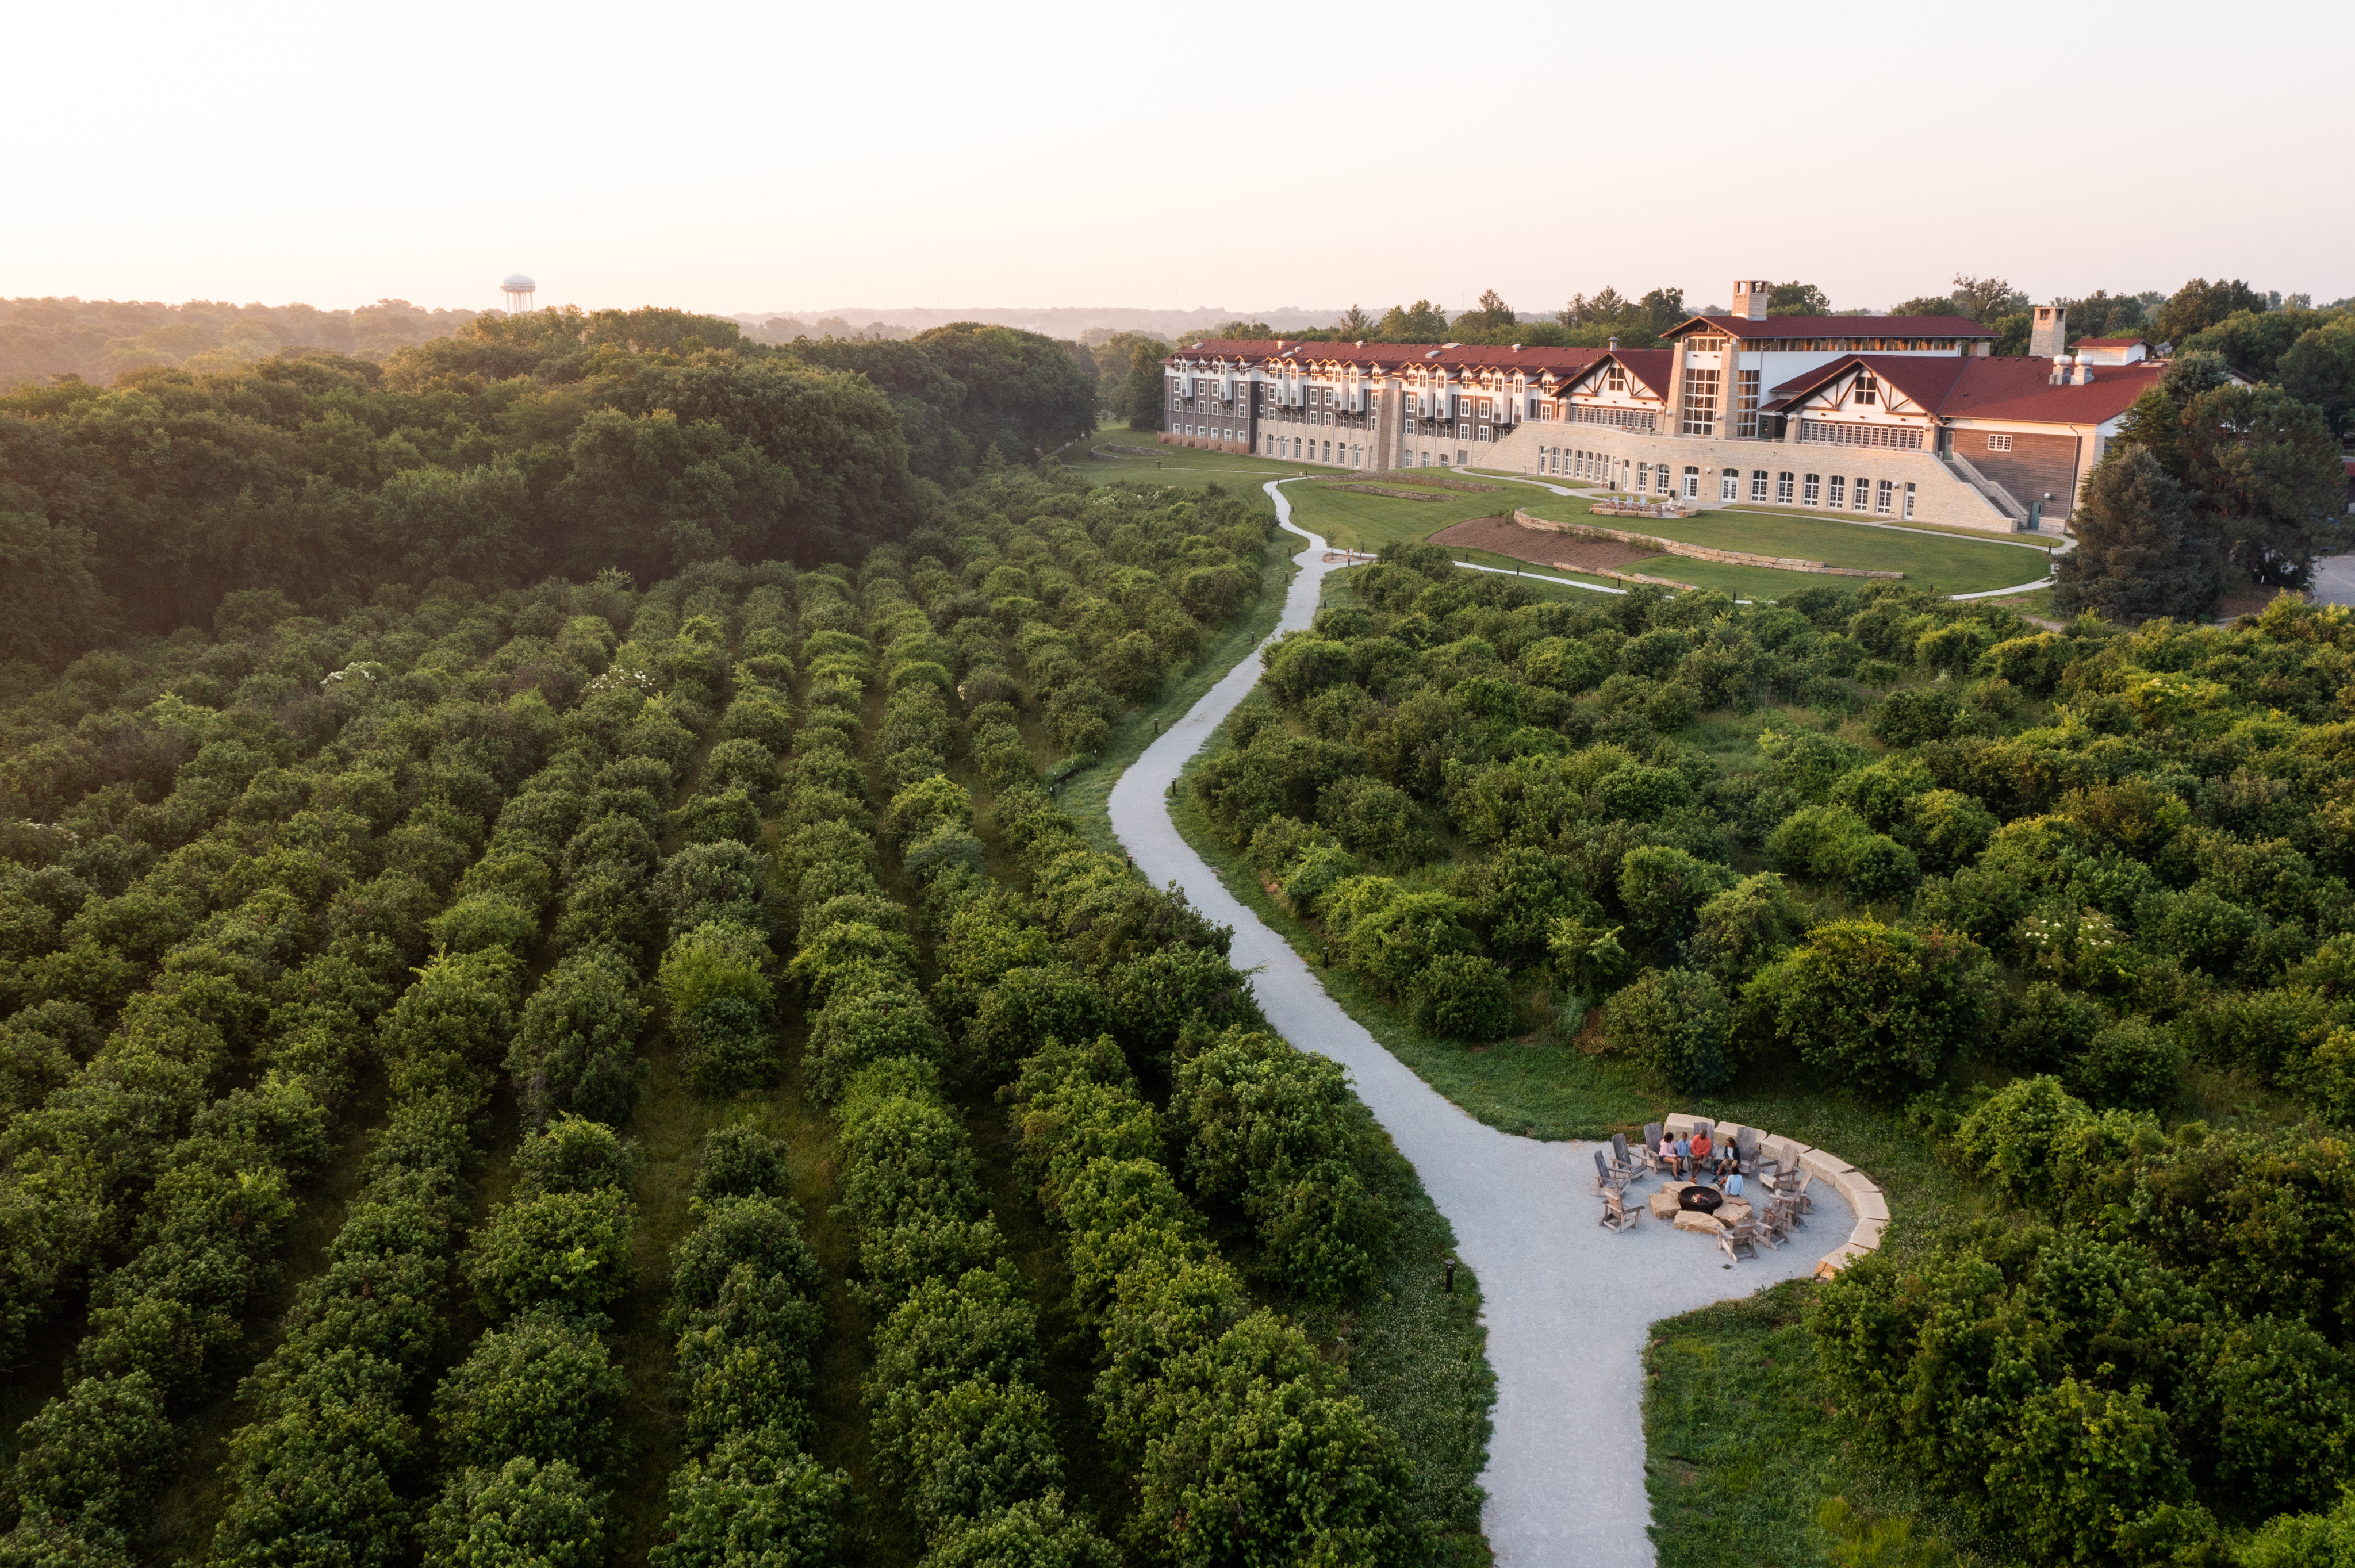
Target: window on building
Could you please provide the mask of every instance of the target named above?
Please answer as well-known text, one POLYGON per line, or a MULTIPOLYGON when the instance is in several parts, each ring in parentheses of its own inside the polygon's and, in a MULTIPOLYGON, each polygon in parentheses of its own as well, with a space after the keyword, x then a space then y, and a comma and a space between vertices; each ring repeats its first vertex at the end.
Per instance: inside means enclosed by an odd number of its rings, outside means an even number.
POLYGON ((1830 477, 1828 502, 1828 506, 1833 509, 1844 508, 1846 496, 1846 481, 1844 476, 1835 475, 1830 477))
POLYGON ((1742 370, 1737 373, 1735 418, 1735 435, 1744 439, 1754 439, 1758 434, 1758 413, 1761 373, 1756 370, 1742 370))
POLYGON ((1682 416, 1682 433, 1689 436, 1710 436, 1714 434, 1719 405, 1719 372, 1714 369, 1692 368, 1686 373, 1682 416))
POLYGON ((1883 478, 1877 482, 1874 510, 1878 514, 1888 515, 1893 512, 1894 482, 1883 478))
POLYGON ((1990 433, 1987 438, 1987 450, 2005 453, 2012 450, 2012 436, 2007 433, 1999 434, 1990 433))
POLYGON ((1865 476, 1859 476, 1854 480, 1852 509, 1861 512, 1869 509, 1870 482, 1865 476))
POLYGON ((1739 500, 1740 470, 1729 469, 1722 471, 1721 477, 1721 501, 1730 502, 1739 500))
POLYGON ((1803 503, 1809 506, 1819 505, 1821 499, 1821 482, 1819 475, 1809 473, 1804 476, 1803 503))
POLYGON ((1751 476, 1750 499, 1755 502, 1765 502, 1768 498, 1769 473, 1763 471, 1753 471, 1751 476))
POLYGON ((1777 474, 1775 498, 1778 503, 1787 504, 1794 501, 1794 474, 1789 471, 1782 471, 1777 474))
POLYGON ((1879 389, 1877 379, 1871 372, 1866 371, 1859 376, 1852 391, 1852 402, 1859 407, 1877 405, 1879 389))
POLYGON ((1916 495, 1916 483, 1909 481, 1904 487, 1904 493, 1902 517, 1911 521, 1915 515, 1916 495))
POLYGON ((1681 493, 1684 499, 1697 500, 1699 494, 1700 471, 1697 466, 1687 465, 1683 471, 1681 493))
POLYGON ((1606 369, 1604 379, 1605 392, 1624 394, 1626 389, 1626 377, 1623 367, 1614 363, 1606 369))
POLYGON ((1649 489, 1650 465, 1646 462, 1637 462, 1636 467, 1637 480, 1636 489, 1640 492, 1649 489))

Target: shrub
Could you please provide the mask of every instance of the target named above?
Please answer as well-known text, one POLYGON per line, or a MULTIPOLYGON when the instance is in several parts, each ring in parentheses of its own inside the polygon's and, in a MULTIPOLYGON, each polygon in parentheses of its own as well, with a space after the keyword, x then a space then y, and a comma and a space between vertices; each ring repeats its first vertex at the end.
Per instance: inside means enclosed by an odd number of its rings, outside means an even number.
POLYGON ((1868 920, 1835 921, 1809 931, 1807 942, 1762 971, 1744 989, 1744 1005, 1813 1068, 1870 1094, 1895 1097, 1934 1082, 1954 1057, 1978 1036, 1994 1010, 1993 965, 1983 949, 1965 937, 1937 929, 1917 933, 1868 920))
POLYGON ((708 1457, 688 1458, 672 1474, 666 1538, 653 1547, 649 1558, 655 1568, 731 1568, 757 1563, 762 1568, 827 1568, 841 1560, 836 1536, 837 1517, 851 1483, 844 1472, 825 1470, 771 1429, 754 1429, 723 1439, 708 1457))
POLYGON ((1781 875, 1762 871, 1710 897, 1696 912, 1696 928, 1689 943, 1693 961, 1725 984, 1738 984, 1796 942, 1804 928, 1804 919, 1781 875))
POLYGON ((1471 1041, 1490 1041, 1510 1033, 1514 1019, 1514 1001, 1506 972, 1492 960, 1476 954, 1450 953, 1437 957, 1414 980, 1410 993, 1411 1013, 1417 1027, 1437 1035, 1471 1041))
POLYGON ((509 1564, 549 1568, 597 1568, 605 1559, 602 1494, 573 1467, 560 1460, 546 1464, 517 1456, 496 1468, 468 1468, 453 1478, 420 1530, 427 1568, 506 1568, 509 1564))
POLYGON ((1706 1094, 1722 1086, 1732 1076, 1737 1061, 1729 1032, 1729 1007, 1725 994, 1711 975, 1689 969, 1647 969, 1609 1000, 1604 1032, 1611 1049, 1633 1057, 1679 1092, 1706 1094))
POLYGON ((634 1105, 644 1070, 635 1045, 649 1010, 637 1001, 635 975, 627 959, 610 948, 600 948, 562 959, 542 980, 527 1003, 506 1063, 527 1118, 538 1123, 559 1113, 573 1112, 613 1125, 625 1120, 634 1105))
POLYGON ((902 1057, 920 1059, 938 1067, 946 1065, 948 1043, 919 992, 901 982, 868 988, 843 988, 811 1022, 806 1065, 813 1094, 825 1105, 836 1103, 858 1074, 874 1062, 902 1057))
POLYGON ((764 877, 761 856, 750 844, 730 838, 689 845, 664 860, 649 891, 675 933, 721 920, 757 927, 764 877))
POLYGON ((969 1071, 992 1083, 1010 1075, 1018 1062, 1050 1038, 1070 1041, 1093 1039, 1109 1022, 1103 995, 1094 983, 1067 965, 1008 969, 985 996, 964 1033, 964 1044, 969 1071))
POLYGON ((2153 1109, 2173 1098, 2179 1087, 2186 1054, 2171 1031, 2137 1016, 2115 1021, 2096 1033, 2084 1050, 2069 1064, 2063 1075, 2072 1091, 2097 1107, 2153 1109))
POLYGON ((1990 1096, 1964 1118, 1955 1133, 1952 1149, 1965 1170, 1990 1182, 2016 1203, 2049 1206, 2056 1197, 2068 1136, 2090 1118, 2088 1107, 2065 1092, 2059 1079, 2047 1075, 2015 1080, 1990 1096))
POLYGON ((590 1192, 555 1192, 518 1201, 501 1208, 477 1234, 464 1262, 464 1272, 484 1314, 496 1320, 534 1307, 548 1306, 576 1313, 602 1311, 628 1290, 632 1273, 630 1241, 632 1204, 620 1190, 610 1189, 590 1192))
POLYGON ((1726 867, 1700 861, 1683 850, 1661 845, 1647 845, 1630 850, 1621 862, 1616 890, 1633 925, 1656 939, 1666 943, 1678 939, 1689 927, 1700 905, 1733 885, 1736 876, 1726 867))
POLYGON ((477 895, 463 898, 427 924, 428 934, 435 944, 464 953, 496 946, 521 956, 527 953, 538 933, 539 920, 535 912, 514 900, 498 895, 477 895))
POLYGON ((496 1466, 517 1455, 546 1462, 559 1459, 592 1475, 605 1467, 620 1452, 613 1421, 628 1392, 628 1381, 597 1334, 580 1321, 543 1312, 529 1312, 481 1337, 471 1354, 443 1380, 436 1394, 435 1415, 444 1451, 453 1466, 496 1466))
POLYGON ((766 972, 773 959, 767 942, 759 931, 740 922, 719 921, 693 928, 675 938, 664 959, 657 977, 674 1019, 691 1018, 722 998, 746 1005, 758 1016, 765 1014, 773 999, 773 987, 766 972))

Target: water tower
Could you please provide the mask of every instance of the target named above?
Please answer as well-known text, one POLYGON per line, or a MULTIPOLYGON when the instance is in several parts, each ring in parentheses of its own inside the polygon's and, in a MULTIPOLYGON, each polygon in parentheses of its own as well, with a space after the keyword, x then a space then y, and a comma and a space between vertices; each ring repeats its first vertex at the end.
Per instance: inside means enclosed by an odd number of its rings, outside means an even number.
POLYGON ((525 313, 532 309, 536 284, 531 278, 518 273, 506 278, 500 286, 506 300, 507 312, 511 314, 525 313))

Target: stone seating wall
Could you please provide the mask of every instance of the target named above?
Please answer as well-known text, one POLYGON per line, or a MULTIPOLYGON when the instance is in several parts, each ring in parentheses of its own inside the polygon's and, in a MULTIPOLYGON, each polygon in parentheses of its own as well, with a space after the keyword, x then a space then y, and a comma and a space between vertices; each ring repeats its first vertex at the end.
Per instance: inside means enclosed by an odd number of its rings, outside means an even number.
MULTIPOLYGON (((1849 1205, 1856 1218, 1848 1240, 1818 1261, 1815 1277, 1828 1277, 1855 1259, 1878 1250, 1891 1215, 1884 1192, 1869 1177, 1835 1155, 1758 1128, 1759 1147, 1761 1159, 1773 1160, 1785 1169, 1796 1167, 1810 1172, 1816 1181, 1832 1186, 1849 1205)), ((1662 1122, 1669 1136, 1690 1136, 1697 1123, 1705 1119, 1687 1113, 1673 1113, 1662 1122)), ((1742 1124, 1712 1120, 1712 1137, 1721 1139, 1745 1130, 1742 1124)))

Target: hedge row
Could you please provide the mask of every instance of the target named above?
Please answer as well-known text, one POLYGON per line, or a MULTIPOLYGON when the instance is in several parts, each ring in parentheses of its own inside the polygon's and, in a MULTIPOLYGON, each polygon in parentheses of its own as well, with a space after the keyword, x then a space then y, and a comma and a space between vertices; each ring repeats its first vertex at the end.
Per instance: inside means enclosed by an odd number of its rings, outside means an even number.
POLYGON ((842 1472, 823 1470, 810 1456, 812 1357, 823 1327, 820 1269, 804 1237, 781 1143, 741 1128, 721 1128, 709 1134, 692 1203, 697 1224, 673 1253, 669 1326, 677 1334, 687 1458, 671 1478, 665 1536, 651 1554, 657 1568, 715 1568, 749 1562, 816 1565, 835 1562, 836 1517, 849 1479, 842 1472))
MULTIPOLYGON (((801 872, 802 944, 792 968, 812 1003, 810 1079, 815 1092, 837 1107, 840 1134, 841 1208, 858 1248, 858 1292, 880 1317, 864 1392, 879 1474, 903 1496, 928 1543, 928 1564, 1103 1561, 1103 1543, 1062 1505, 1063 1470, 1049 1401, 1036 1384, 1037 1319, 979 1185, 969 1138, 941 1088, 943 1070, 957 1070, 915 979, 915 950, 900 910, 881 898, 860 821, 838 821, 841 859, 810 862, 801 872)), ((842 676, 879 677, 887 693, 877 770, 896 788, 888 817, 906 870, 931 891, 977 885, 981 845, 970 833, 971 801, 943 772, 953 735, 947 703, 951 652, 909 594, 897 552, 874 551, 860 576, 860 609, 877 661, 854 667, 847 633, 832 633, 842 676)))
MULTIPOLYGON (((101 1144, 123 1171, 144 1163, 155 1184, 118 1202, 119 1218, 139 1250, 101 1279, 92 1297, 91 1330, 76 1354, 77 1379, 20 1431, 12 1480, 15 1549, 31 1552, 118 1542, 175 1450, 174 1419, 218 1383, 224 1359, 240 1345, 246 1307, 273 1278, 278 1248, 296 1211, 296 1187, 325 1157, 378 1015, 399 992, 408 954, 384 931, 341 935, 300 966, 275 969, 266 947, 248 950, 242 973, 213 972, 212 1000, 244 1009, 258 1084, 206 1105, 201 1077, 141 1084, 136 1044, 101 1052, 93 1075, 113 1101, 49 1106, 48 1131, 73 1125, 63 1110, 114 1109, 143 1086, 147 1115, 137 1129, 163 1139, 177 1127, 186 1133, 159 1150, 120 1139, 101 1144), (254 985, 260 994, 240 998, 226 981, 254 985)), ((406 766, 453 768, 442 712, 364 712, 351 729, 374 741, 359 752, 383 779, 406 766)), ((199 943, 175 950, 155 990, 134 1000, 123 1034, 134 1044, 187 1004, 206 969, 199 943)), ((345 781, 328 770, 352 751, 339 745, 287 778, 302 788, 332 788, 345 781)), ((279 931, 295 933, 318 908, 299 906, 280 888, 279 931)), ((365 826, 346 836, 342 848, 364 857, 370 843, 365 826)), ((267 824, 269 818, 240 810, 232 820, 267 824)), ((213 939, 234 922, 213 922, 213 939)), ((52 1267, 80 1261, 59 1254, 52 1267)))
MULTIPOLYGON (((517 1194, 477 1234, 467 1263, 480 1308, 496 1322, 438 1396, 444 1480, 423 1532, 428 1563, 472 1563, 526 1542, 554 1563, 600 1562, 607 1526, 603 1475, 619 1454, 612 1420, 627 1385, 606 1344, 604 1310, 628 1289, 635 1152, 602 1122, 565 1115, 525 1135, 517 1194)), ((751 792, 775 766, 762 741, 739 737, 718 773, 708 768, 683 806, 656 816, 687 755, 633 789, 646 795, 624 819, 648 834, 674 832, 688 842, 669 858, 650 863, 651 838, 577 831, 566 865, 569 955, 534 1001, 510 1064, 527 1110, 594 1104, 616 1124, 627 1117, 641 1068, 634 1054, 636 993, 652 951, 662 948, 658 980, 691 1075, 703 1083, 758 1082, 776 1053, 768 1011, 771 959, 758 875, 759 810, 751 792), (535 1015, 547 1000, 548 1028, 535 1015)), ((639 673, 691 732, 707 729, 746 707, 741 691, 720 710, 738 613, 725 577, 690 596, 667 660, 617 658, 616 668, 639 673)), ((747 618, 762 620, 761 648, 778 640, 783 592, 772 581, 755 588, 747 618)))
POLYGON ((385 693, 354 694, 342 703, 351 715, 337 742, 289 769, 228 742, 213 743, 183 768, 189 796, 227 794, 231 804, 215 826, 172 853, 118 896, 86 898, 48 952, 17 968, 24 1008, 7 1024, 16 1112, 0 1133, 0 1353, 13 1354, 58 1298, 140 1240, 146 1193, 225 1073, 267 1055, 290 1022, 272 1013, 304 993, 285 991, 304 963, 330 952, 391 984, 421 955, 430 918, 480 844, 490 815, 552 741, 559 716, 536 692, 494 704, 453 700, 428 706, 385 693))
POLYGON ((910 578, 937 629, 967 662, 960 673, 961 692, 969 708, 1014 698, 1018 689, 998 645, 1010 640, 1051 744, 1069 755, 1099 752, 1121 713, 1158 694, 1168 675, 1199 657, 1205 627, 1230 620, 1252 598, 1273 514, 1218 492, 1168 505, 1159 489, 1112 485, 1075 493, 1028 478, 1008 478, 956 497, 950 525, 917 531, 909 548, 919 558, 910 578))
POLYGON ((1143 1561, 1191 1564, 1252 1561, 1393 1564, 1422 1560, 1430 1552, 1427 1526, 1405 1516, 1409 1471, 1396 1437, 1378 1425, 1303 1333, 1265 1308, 1252 1309, 1241 1279, 1201 1234, 1199 1220, 1162 1160, 1166 1132, 1112 1039, 1101 1035, 1091 1043, 1052 1043, 1024 1063, 1013 1107, 1022 1165, 1050 1218, 1068 1232, 1075 1303, 1103 1350, 1094 1393, 1105 1442, 1134 1472, 1137 1499, 1128 1544, 1143 1561))
MULTIPOLYGON (((577 1098, 583 1078, 623 1098, 634 1092, 635 978, 653 934, 643 892, 654 847, 645 820, 687 756, 708 704, 689 679, 655 696, 664 679, 709 662, 709 649, 675 609, 692 585, 675 582, 651 592, 632 623, 634 634, 561 721, 559 755, 499 810, 489 847, 460 882, 460 896, 439 927, 444 948, 384 1033, 393 1094, 389 1124, 363 1167, 363 1183, 321 1275, 302 1286, 284 1341, 244 1390, 260 1416, 231 1440, 227 1507, 211 1551, 218 1561, 404 1561, 413 1553, 420 1511, 410 1499, 423 1445, 410 1411, 418 1382, 438 1360, 454 1262, 469 1215, 467 1173, 495 1077, 504 1062, 540 1116, 556 1116, 577 1098), (559 959, 515 1027, 520 962, 547 930, 559 959)), ((493 1304, 525 1299, 540 1247, 527 1236, 494 1226, 474 1258, 473 1284, 493 1304)), ((555 1192, 542 1217, 559 1231, 612 1235, 595 1224, 613 1200, 562 1188, 561 1173, 528 1178, 555 1192)), ((561 1514, 571 1503, 559 1473, 542 1467, 502 1479, 561 1514)), ((537 1138, 551 1150, 573 1150, 584 1124, 564 1119, 537 1138)), ((581 1252, 586 1276, 610 1272, 611 1242, 581 1252)), ((517 1351, 547 1350, 544 1334, 517 1351)), ((435 1531, 456 1530, 446 1510, 435 1531)))

